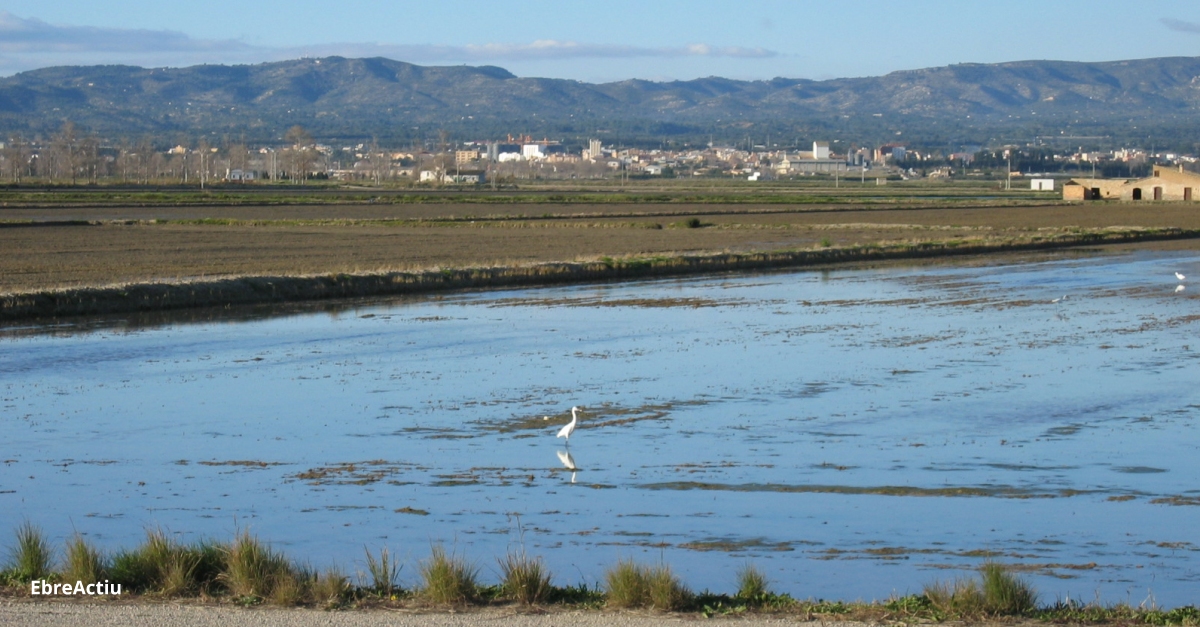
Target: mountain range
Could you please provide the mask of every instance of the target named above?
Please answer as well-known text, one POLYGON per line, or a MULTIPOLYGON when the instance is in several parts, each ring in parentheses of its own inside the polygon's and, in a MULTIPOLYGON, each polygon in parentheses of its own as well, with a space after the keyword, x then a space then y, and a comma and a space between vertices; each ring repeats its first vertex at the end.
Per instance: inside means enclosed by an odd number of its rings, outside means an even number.
POLYGON ((1187 143, 1200 121, 1200 56, 1092 63, 1051 61, 969 64, 895 72, 883 76, 826 80, 786 79, 743 81, 715 77, 665 82, 635 80, 598 84, 563 79, 523 78, 496 66, 420 66, 388 59, 328 57, 238 66, 206 65, 181 68, 144 68, 128 66, 70 66, 45 68, 0 78, 0 133, 47 136, 69 120, 82 130, 105 136, 149 136, 166 141, 203 135, 266 141, 282 137, 289 127, 299 124, 319 139, 377 138, 383 141, 402 141, 448 133, 460 140, 515 133, 563 139, 601 135, 626 141, 747 140, 761 143, 767 136, 823 138, 852 137, 881 141, 900 135, 910 141, 983 143, 999 138, 1075 138, 1095 135, 1187 143))

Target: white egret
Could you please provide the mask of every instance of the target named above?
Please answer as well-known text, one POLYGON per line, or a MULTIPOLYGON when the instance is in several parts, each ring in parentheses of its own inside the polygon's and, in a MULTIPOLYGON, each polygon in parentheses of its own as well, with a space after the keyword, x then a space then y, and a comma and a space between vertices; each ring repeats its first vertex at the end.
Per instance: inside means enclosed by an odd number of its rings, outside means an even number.
POLYGON ((1185 275, 1177 271, 1174 273, 1176 278, 1180 281, 1184 281, 1186 279, 1185 275))
POLYGON ((1068 296, 1066 295, 1061 296, 1063 297, 1053 299, 1050 303, 1056 304, 1062 301, 1063 301, 1067 300, 1068 296))
POLYGON ((569 438, 575 429, 577 424, 577 413, 580 408, 578 407, 571 407, 572 416, 572 420, 566 425, 559 430, 556 437, 566 438, 566 439, 569 444, 569 438))

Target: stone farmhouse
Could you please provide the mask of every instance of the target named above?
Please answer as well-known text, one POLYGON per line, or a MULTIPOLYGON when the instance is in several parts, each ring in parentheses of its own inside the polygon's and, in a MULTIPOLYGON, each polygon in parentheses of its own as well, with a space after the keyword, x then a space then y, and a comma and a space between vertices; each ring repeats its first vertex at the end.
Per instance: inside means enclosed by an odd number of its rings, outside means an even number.
POLYGON ((1115 200, 1135 202, 1140 201, 1200 201, 1200 174, 1183 170, 1182 165, 1177 169, 1161 166, 1155 166, 1150 177, 1139 179, 1101 179, 1079 178, 1068 181, 1063 187, 1063 200, 1115 200))

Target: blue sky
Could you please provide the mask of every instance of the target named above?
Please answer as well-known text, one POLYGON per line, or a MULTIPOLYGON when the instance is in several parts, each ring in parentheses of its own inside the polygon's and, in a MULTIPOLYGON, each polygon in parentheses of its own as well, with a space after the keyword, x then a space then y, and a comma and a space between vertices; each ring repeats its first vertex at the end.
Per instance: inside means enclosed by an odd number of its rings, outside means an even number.
POLYGON ((636 78, 664 80, 717 76, 741 79, 826 78, 878 75, 892 71, 970 62, 988 63, 1032 59, 1095 61, 1171 56, 1200 56, 1200 3, 1195 0, 1009 0, 1003 3, 931 0, 840 3, 779 0, 740 2, 704 0, 609 0, 605 2, 460 0, 450 3, 291 0, 287 2, 209 0, 185 3, 139 0, 46 0, 42 2, 0 0, 0 75, 54 65, 121 63, 149 67, 255 63, 307 56, 382 56, 424 65, 498 65, 518 74, 601 82, 636 78))

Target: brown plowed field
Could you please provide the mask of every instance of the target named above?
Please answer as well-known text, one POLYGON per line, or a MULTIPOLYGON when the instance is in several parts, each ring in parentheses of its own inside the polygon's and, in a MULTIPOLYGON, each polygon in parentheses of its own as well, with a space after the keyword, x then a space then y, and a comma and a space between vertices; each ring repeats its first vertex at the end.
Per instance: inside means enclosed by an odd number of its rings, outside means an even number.
MULTIPOLYGON (((1078 227, 1091 229, 1111 226, 1200 228, 1200 204, 1096 204, 1001 207, 858 208, 845 206, 783 205, 544 204, 519 205, 473 204, 190 207, 137 207, 0 209, 0 220, 11 223, 0 231, 0 293, 220 275, 292 275, 516 264, 655 254, 792 249, 883 242, 1015 237, 1040 229, 1052 232, 1078 227), (12 226, 12 221, 94 221, 93 225, 12 226), (217 218, 233 222, 226 224, 194 224, 175 221, 217 218), (704 227, 687 229, 683 223, 694 216, 704 227)), ((1200 247, 1200 241, 1167 243, 1170 247, 1200 247)))

